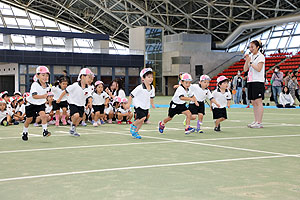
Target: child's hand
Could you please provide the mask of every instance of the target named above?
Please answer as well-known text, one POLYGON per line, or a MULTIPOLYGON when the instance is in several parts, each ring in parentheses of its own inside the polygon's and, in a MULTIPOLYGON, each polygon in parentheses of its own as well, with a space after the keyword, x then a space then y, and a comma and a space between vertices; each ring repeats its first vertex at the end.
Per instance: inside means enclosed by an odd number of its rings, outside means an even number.
POLYGON ((199 106, 199 104, 197 100, 195 103, 196 106, 199 106))
POLYGON ((41 96, 46 99, 47 98, 47 94, 45 94, 43 95, 41 96))
POLYGON ((154 108, 156 108, 154 103, 153 105, 152 103, 152 108, 156 109, 154 108))
POLYGON ((230 104, 226 105, 229 107, 227 108, 230 108, 230 104))
POLYGON ((217 103, 216 105, 219 109, 221 107, 220 104, 217 103))
POLYGON ((57 102, 55 103, 59 104, 61 100, 59 99, 55 101, 57 102))

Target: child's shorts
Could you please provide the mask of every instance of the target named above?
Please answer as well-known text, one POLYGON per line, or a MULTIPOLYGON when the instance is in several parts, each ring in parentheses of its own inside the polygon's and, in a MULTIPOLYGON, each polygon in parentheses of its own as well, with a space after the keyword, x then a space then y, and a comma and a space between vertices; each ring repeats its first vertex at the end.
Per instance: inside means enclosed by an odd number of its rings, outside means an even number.
POLYGON ((114 113, 114 108, 113 107, 110 103, 109 106, 106 108, 105 108, 104 112, 106 112, 104 113, 108 115, 112 110, 114 113))
POLYGON ((215 108, 211 111, 213 112, 213 119, 218 119, 223 118, 227 119, 227 113, 226 108, 215 108))
POLYGON ((70 112, 70 116, 72 116, 77 113, 79 113, 79 116, 82 117, 83 117, 84 111, 84 106, 78 106, 73 104, 69 104, 70 112))
POLYGON ((135 109, 136 117, 137 121, 139 119, 141 119, 148 116, 149 110, 147 110, 149 109, 145 110, 139 107, 137 108, 133 108, 135 109))
POLYGON ((59 110, 63 108, 68 108, 68 102, 66 101, 61 101, 60 103, 56 103, 56 101, 53 101, 53 109, 54 111, 59 110))
POLYGON ((40 105, 28 104, 30 105, 26 105, 25 109, 26 117, 28 118, 33 117, 37 117, 39 113, 39 112, 44 111, 45 111, 45 108, 46 110, 45 104, 40 105))
POLYGON ((194 105, 196 104, 189 104, 189 110, 191 111, 192 115, 198 115, 200 113, 204 115, 205 115, 205 106, 204 102, 202 102, 198 101, 199 105, 199 106, 194 105))
POLYGON ((189 109, 186 106, 186 104, 177 104, 172 101, 171 100, 170 106, 168 112, 168 116, 172 118, 176 115, 183 114, 181 113, 185 111, 189 109))
POLYGON ((103 114, 104 113, 105 105, 104 104, 102 105, 93 105, 93 109, 94 113, 99 112, 101 113, 99 114, 103 114))

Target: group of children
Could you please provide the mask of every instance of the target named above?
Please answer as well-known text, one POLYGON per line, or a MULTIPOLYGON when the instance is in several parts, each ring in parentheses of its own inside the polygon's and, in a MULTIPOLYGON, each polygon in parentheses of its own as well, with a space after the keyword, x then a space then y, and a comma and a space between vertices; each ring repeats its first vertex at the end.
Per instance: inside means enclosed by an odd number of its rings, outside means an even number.
MULTIPOLYGON (((129 99, 126 99, 125 94, 118 96, 116 91, 111 91, 110 88, 104 89, 104 83, 101 81, 97 81, 93 85, 94 74, 90 69, 86 68, 81 69, 76 82, 70 85, 65 77, 61 77, 57 83, 52 86, 48 84, 50 71, 44 66, 39 66, 36 70, 35 80, 32 84, 29 92, 22 95, 17 91, 14 97, 9 98, 7 92, 2 92, 0 100, 0 119, 1 125, 5 125, 18 124, 18 122, 24 122, 22 137, 24 141, 28 141, 28 127, 33 121, 37 127, 40 122, 43 130, 43 136, 47 137, 51 135, 47 127, 50 123, 57 126, 70 124, 70 134, 73 136, 81 136, 75 129, 79 124, 86 125, 84 120, 90 120, 95 127, 96 127, 106 122, 111 123, 113 119, 120 125, 123 121, 130 125, 130 132, 133 137, 137 139, 141 139, 139 132, 142 125, 148 120, 150 107, 155 108, 154 101, 155 93, 155 89, 152 84, 153 80, 153 72, 151 68, 145 68, 140 72, 141 82, 130 94, 129 99), (134 108, 134 114, 131 110, 131 103, 134 108), (134 117, 134 123, 130 121, 134 117)), ((220 123, 227 118, 226 106, 230 107, 231 94, 228 89, 228 80, 225 76, 221 76, 217 79, 218 87, 212 94, 208 88, 210 79, 207 75, 201 75, 199 83, 192 84, 192 76, 186 72, 180 75, 179 84, 170 104, 168 115, 164 120, 159 122, 159 132, 163 133, 166 124, 173 119, 175 115, 183 114, 186 116, 185 125, 185 135, 194 132, 204 133, 201 129, 203 118, 205 114, 205 100, 209 98, 215 122, 215 131, 220 131, 220 123), (190 121, 198 118, 196 130, 190 126, 190 121), (189 102, 188 107, 185 102, 189 102)))

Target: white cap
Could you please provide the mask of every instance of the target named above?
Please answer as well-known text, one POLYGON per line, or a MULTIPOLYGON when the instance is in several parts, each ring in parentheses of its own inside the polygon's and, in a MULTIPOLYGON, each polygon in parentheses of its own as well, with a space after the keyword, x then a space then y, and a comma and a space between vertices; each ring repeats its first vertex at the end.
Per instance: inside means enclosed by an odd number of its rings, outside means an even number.
POLYGON ((201 75, 200 77, 200 81, 205 81, 206 80, 210 81, 211 80, 209 76, 207 75, 201 75))
POLYGON ((229 79, 225 76, 221 76, 217 78, 217 83, 220 83, 222 81, 227 80, 229 79))
POLYGON ((152 69, 150 68, 145 68, 141 70, 140 75, 141 79, 147 72, 152 72, 152 69))

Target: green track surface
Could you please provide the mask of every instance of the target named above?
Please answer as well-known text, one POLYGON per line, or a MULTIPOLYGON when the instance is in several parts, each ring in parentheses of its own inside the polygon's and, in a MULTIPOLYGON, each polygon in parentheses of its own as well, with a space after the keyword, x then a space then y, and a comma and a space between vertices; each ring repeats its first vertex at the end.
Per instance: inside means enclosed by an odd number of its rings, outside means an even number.
MULTIPOLYGON (((114 199, 170 199, 187 200, 191 199, 246 200, 254 199, 283 200, 300 200, 300 110, 265 109, 264 122, 265 129, 247 129, 247 124, 252 122, 253 116, 252 109, 228 109, 229 119, 221 125, 222 132, 218 133, 213 131, 213 123, 211 111, 207 108, 203 126, 204 134, 194 133, 188 136, 184 135, 183 116, 176 116, 173 121, 167 124, 164 134, 158 134, 157 123, 167 116, 167 108, 151 109, 151 124, 145 124, 140 132, 143 138, 139 140, 133 139, 129 134, 129 125, 106 124, 96 128, 89 125, 85 127, 77 127, 81 137, 77 138, 71 137, 68 133, 69 127, 48 127, 53 136, 43 139, 41 128, 29 127, 29 141, 23 142, 20 135, 23 125, 4 127, 0 127, 0 200, 7 200, 41 200, 114 199)), ((156 99, 156 104, 168 104, 171 97, 161 97, 156 99)), ((192 121, 192 125, 196 126, 196 121, 192 121)))

